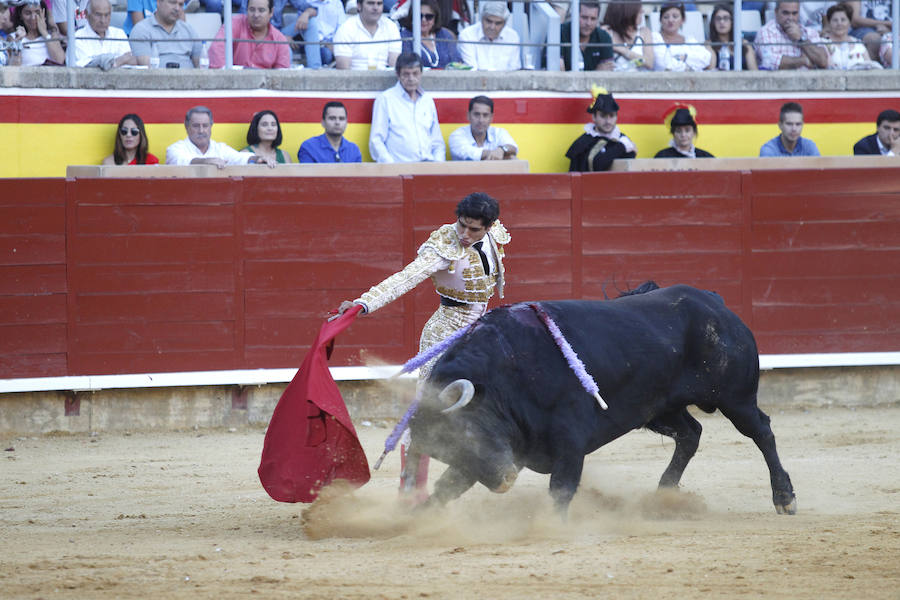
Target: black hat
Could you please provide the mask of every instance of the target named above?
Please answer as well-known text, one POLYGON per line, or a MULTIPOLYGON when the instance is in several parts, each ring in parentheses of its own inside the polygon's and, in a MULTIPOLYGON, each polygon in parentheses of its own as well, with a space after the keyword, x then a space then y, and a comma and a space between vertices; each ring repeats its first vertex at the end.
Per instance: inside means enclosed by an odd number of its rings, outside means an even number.
POLYGON ((619 106, 614 99, 611 93, 608 92, 605 88, 592 86, 592 93, 594 94, 595 98, 592 104, 587 110, 588 113, 604 112, 605 113, 617 113, 619 110, 619 106))
POLYGON ((696 128, 697 125, 695 120, 691 114, 689 109, 685 108, 678 108, 674 113, 671 120, 671 128, 688 125, 696 128))

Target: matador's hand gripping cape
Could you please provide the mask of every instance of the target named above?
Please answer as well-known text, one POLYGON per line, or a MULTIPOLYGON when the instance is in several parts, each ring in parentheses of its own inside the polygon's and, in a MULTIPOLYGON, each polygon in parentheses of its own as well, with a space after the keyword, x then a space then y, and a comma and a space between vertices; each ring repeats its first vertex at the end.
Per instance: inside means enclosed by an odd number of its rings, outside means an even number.
POLYGON ((342 398, 328 368, 327 361, 331 354, 334 338, 352 323, 361 307, 354 307, 333 321, 323 324, 315 341, 299 370, 279 400, 267 429, 258 473, 263 487, 274 500, 285 502, 312 502, 317 496, 319 490, 336 479, 346 480, 358 487, 366 483, 370 477, 368 463, 342 398))

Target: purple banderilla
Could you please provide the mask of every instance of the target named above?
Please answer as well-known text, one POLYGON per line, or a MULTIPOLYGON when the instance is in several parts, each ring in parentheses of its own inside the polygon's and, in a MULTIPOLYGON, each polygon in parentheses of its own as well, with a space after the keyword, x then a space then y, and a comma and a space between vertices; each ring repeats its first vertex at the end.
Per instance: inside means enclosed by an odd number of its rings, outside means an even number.
POLYGON ((608 406, 599 393, 599 389, 593 377, 588 373, 584 364, 566 339, 557 325, 545 310, 536 303, 530 303, 529 305, 539 317, 546 327, 565 358, 569 366, 575 374, 586 391, 596 399, 603 410, 607 410, 608 406))
MULTIPOLYGON (((420 353, 405 363, 399 372, 392 376, 392 379, 405 373, 410 372, 422 366, 436 356, 442 353, 453 343, 467 332, 471 327, 471 325, 458 330, 444 340, 420 353)), ((372 468, 378 470, 387 454, 394 450, 400 438, 407 427, 410 420, 417 410, 420 400, 419 391, 417 390, 416 396, 406 412, 385 441, 385 449, 372 468)))

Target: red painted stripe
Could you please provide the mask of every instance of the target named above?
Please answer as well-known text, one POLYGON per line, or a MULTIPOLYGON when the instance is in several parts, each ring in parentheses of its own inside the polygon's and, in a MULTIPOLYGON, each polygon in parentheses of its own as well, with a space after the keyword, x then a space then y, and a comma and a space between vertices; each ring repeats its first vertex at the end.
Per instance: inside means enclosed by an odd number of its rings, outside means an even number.
MULTIPOLYGON (((139 113, 147 123, 180 123, 189 107, 201 104, 209 106, 218 122, 249 122, 254 112, 264 109, 274 110, 284 122, 318 122, 321 118, 321 110, 327 98, 259 98, 249 97, 227 98, 164 98, 48 97, 0 96, 0 122, 39 123, 115 123, 121 115, 131 112, 139 113)), ((545 98, 499 98, 495 100, 496 121, 504 123, 548 123, 552 124, 583 123, 588 121, 586 97, 549 97, 545 98)), ((749 99, 694 99, 683 97, 677 101, 692 104, 697 110, 700 124, 771 124, 777 120, 780 107, 784 102, 798 99, 790 96, 779 98, 749 99)), ((888 98, 848 98, 837 95, 829 98, 799 99, 804 109, 806 121, 815 123, 874 122, 878 113, 887 108, 900 106, 900 95, 888 98)), ((675 103, 675 99, 641 98, 619 98, 621 122, 633 124, 658 124, 675 103)), ((466 122, 467 99, 463 98, 436 98, 440 121, 447 123, 466 122)), ((346 98, 342 102, 348 107, 351 122, 367 122, 371 120, 372 99, 346 98)))

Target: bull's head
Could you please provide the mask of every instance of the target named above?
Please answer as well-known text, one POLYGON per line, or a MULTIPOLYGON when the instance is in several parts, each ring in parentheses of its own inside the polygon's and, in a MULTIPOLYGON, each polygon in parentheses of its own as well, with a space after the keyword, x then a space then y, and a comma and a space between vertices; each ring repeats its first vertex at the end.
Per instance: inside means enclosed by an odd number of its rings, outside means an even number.
POLYGON ((439 392, 435 388, 425 392, 419 411, 411 422, 412 442, 417 451, 428 454, 471 477, 495 492, 504 492, 511 488, 518 473, 507 436, 508 426, 498 419, 496 411, 489 410, 491 399, 479 394, 474 383, 468 379, 459 378, 442 387, 439 392))

